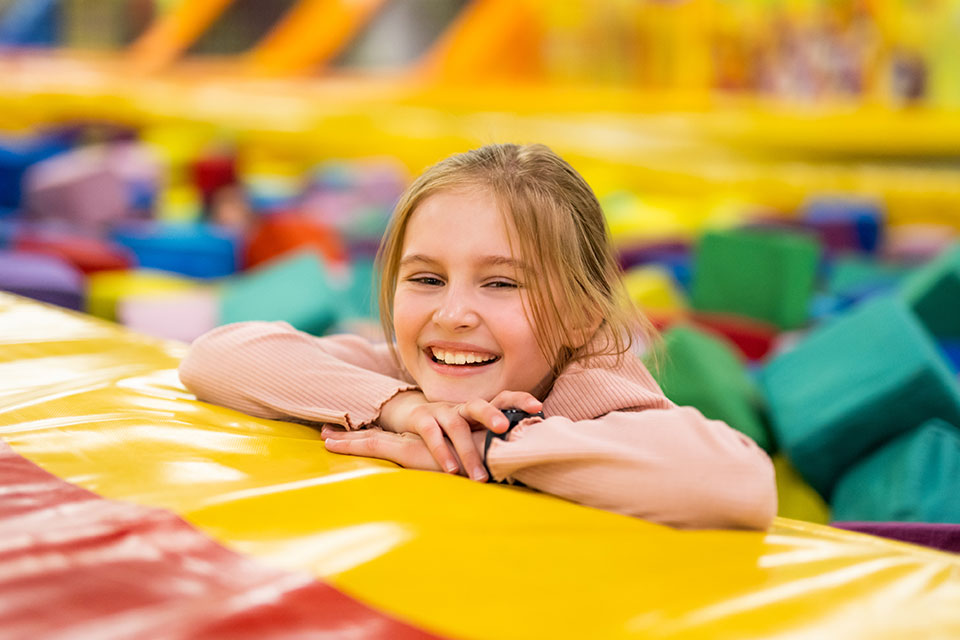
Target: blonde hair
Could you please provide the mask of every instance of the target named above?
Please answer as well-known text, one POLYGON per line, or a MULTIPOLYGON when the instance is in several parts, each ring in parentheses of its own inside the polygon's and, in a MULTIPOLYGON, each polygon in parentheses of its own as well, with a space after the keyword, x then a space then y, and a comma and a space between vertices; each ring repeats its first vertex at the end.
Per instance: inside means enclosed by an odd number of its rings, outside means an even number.
POLYGON ((515 229, 518 247, 511 246, 515 256, 535 270, 524 279, 528 305, 527 309, 540 349, 557 375, 571 363, 605 355, 621 357, 630 351, 637 336, 653 343, 657 332, 629 300, 600 205, 590 186, 570 165, 545 145, 497 144, 454 155, 430 167, 409 186, 399 200, 378 252, 377 262, 381 276, 379 302, 382 327, 396 358, 392 311, 405 232, 411 216, 424 200, 435 193, 467 188, 487 189, 494 195, 503 216, 515 229))

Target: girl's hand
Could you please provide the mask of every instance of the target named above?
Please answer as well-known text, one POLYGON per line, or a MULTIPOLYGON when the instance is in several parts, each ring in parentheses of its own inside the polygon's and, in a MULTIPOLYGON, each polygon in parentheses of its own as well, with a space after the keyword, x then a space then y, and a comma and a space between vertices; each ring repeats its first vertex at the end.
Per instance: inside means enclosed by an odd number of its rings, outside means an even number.
POLYGON ((420 436, 411 432, 395 433, 376 428, 370 428, 353 431, 347 431, 334 427, 324 426, 321 431, 327 450, 335 453, 371 457, 391 461, 406 468, 433 471, 443 471, 420 436))
POLYGON ((542 403, 529 393, 508 391, 501 392, 491 401, 476 399, 461 404, 446 402, 429 402, 420 391, 401 392, 382 406, 378 423, 383 429, 401 434, 411 432, 418 435, 440 469, 455 474, 461 469, 449 444, 451 444, 470 477, 483 483, 487 477, 478 448, 471 431, 488 429, 502 434, 510 424, 500 409, 515 408, 534 413, 541 411, 542 403))

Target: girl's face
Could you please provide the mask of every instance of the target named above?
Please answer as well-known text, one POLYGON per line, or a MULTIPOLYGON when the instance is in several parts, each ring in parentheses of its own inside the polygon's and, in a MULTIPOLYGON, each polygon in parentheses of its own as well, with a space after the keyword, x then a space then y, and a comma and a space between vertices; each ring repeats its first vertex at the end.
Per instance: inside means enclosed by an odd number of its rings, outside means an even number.
POLYGON ((477 188, 440 192, 426 198, 412 214, 405 232, 394 302, 394 326, 399 356, 429 401, 462 402, 477 398, 489 400, 503 390, 526 391, 541 399, 552 382, 551 365, 540 352, 533 327, 524 311, 525 300, 524 283, 531 276, 511 253, 507 228, 491 192, 477 188))

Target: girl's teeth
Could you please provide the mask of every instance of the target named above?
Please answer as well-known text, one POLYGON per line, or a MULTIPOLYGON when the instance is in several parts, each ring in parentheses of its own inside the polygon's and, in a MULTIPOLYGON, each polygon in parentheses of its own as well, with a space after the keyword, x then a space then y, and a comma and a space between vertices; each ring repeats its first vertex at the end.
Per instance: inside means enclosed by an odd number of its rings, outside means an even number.
POLYGON ((439 361, 449 365, 458 365, 482 363, 496 359, 492 356, 486 356, 470 353, 459 353, 449 352, 434 348, 433 353, 434 358, 439 361))

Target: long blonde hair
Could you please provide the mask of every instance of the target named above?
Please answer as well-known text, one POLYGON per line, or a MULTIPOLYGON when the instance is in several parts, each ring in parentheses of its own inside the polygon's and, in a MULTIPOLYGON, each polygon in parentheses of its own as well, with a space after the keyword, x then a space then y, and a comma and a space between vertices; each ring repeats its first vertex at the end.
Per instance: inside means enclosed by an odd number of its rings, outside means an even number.
POLYGON ((496 144, 454 155, 428 168, 405 191, 397 205, 376 257, 381 276, 379 299, 381 325, 394 353, 393 304, 406 227, 420 203, 435 193, 465 188, 487 189, 493 194, 506 221, 516 232, 518 247, 511 247, 518 259, 537 268, 533 277, 525 279, 528 318, 535 330, 539 347, 557 375, 570 363, 604 355, 624 356, 630 351, 637 336, 652 342, 657 333, 648 320, 630 303, 600 204, 587 182, 565 161, 545 145, 496 144))

